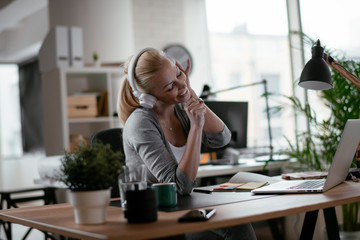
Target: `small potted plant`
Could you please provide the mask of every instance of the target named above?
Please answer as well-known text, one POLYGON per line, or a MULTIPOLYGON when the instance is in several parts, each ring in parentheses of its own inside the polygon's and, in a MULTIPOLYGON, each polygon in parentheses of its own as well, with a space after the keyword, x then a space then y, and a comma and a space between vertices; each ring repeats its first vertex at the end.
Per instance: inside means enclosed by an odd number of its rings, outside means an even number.
POLYGON ((101 65, 99 59, 99 57, 96 51, 95 53, 94 51, 93 56, 93 61, 95 66, 99 67, 101 65))
POLYGON ((124 156, 122 152, 114 152, 110 145, 105 145, 96 141, 92 146, 83 145, 75 147, 73 152, 66 152, 61 160, 61 165, 55 180, 62 182, 68 187, 69 191, 70 203, 74 206, 75 222, 79 224, 99 224, 105 222, 107 217, 106 212, 109 203, 111 187, 117 182, 124 160, 124 156))

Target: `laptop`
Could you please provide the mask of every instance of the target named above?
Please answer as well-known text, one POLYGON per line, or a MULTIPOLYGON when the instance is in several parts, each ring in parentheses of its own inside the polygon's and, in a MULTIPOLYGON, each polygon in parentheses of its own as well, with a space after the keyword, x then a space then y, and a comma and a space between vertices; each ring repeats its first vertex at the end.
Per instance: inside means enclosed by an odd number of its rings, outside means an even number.
POLYGON ((360 140, 360 119, 349 119, 347 121, 339 143, 326 179, 306 180, 286 180, 277 182, 251 191, 254 194, 270 194, 293 193, 319 193, 324 192, 332 188, 345 181, 355 153, 360 140))

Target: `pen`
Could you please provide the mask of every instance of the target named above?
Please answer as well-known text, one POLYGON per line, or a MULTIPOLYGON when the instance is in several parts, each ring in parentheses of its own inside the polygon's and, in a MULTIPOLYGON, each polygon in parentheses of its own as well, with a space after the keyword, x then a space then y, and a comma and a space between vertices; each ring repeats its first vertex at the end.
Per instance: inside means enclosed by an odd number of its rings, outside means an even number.
POLYGON ((193 192, 197 192, 202 193, 211 194, 212 192, 212 190, 204 189, 200 189, 197 188, 193 189, 193 192))

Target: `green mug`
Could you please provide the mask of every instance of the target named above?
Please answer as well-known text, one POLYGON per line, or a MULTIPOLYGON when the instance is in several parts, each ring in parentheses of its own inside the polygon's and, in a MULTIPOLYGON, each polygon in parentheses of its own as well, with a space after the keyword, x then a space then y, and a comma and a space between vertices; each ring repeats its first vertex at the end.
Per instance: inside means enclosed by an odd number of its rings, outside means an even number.
POLYGON ((172 183, 156 183, 151 185, 151 188, 155 190, 156 191, 157 201, 159 207, 172 207, 177 205, 177 194, 176 183, 170 182, 172 183))

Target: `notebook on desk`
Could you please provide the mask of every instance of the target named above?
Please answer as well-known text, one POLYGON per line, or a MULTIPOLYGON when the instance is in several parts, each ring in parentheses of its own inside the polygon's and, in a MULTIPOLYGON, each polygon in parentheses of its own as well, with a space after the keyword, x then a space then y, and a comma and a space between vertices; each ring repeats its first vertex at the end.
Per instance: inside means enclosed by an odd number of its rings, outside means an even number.
POLYGON ((335 154, 330 168, 326 179, 310 180, 287 180, 274 183, 270 185, 259 188, 251 191, 252 193, 257 194, 265 194, 288 193, 305 193, 324 192, 330 189, 343 182, 346 178, 351 164, 354 157, 355 152, 360 140, 360 119, 349 119, 346 124, 344 129, 335 154))

